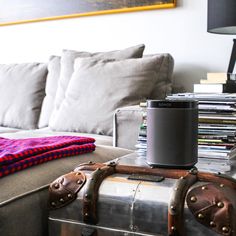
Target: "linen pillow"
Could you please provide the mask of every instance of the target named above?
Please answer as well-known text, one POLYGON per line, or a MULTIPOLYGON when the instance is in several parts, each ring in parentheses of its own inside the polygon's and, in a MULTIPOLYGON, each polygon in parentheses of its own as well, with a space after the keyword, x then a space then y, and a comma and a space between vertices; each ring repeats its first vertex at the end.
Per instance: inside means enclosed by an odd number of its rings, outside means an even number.
POLYGON ((151 94, 151 97, 154 99, 163 99, 168 95, 171 93, 172 89, 173 78, 172 76, 174 65, 174 60, 172 56, 170 54, 166 53, 161 53, 163 54, 144 55, 144 57, 160 56, 164 59, 161 61, 160 62, 161 64, 157 79, 156 80, 156 84, 151 94))
POLYGON ((24 63, 20 64, 0 65, 0 125, 15 128, 30 129, 37 128, 38 121, 42 103, 43 99, 45 95, 45 85, 47 73, 47 65, 40 63, 24 63))
POLYGON ((39 128, 42 128, 48 126, 49 120, 52 112, 54 108, 54 103, 60 74, 60 63, 61 57, 57 56, 52 56, 49 58, 48 67, 48 72, 45 91, 46 95, 43 101, 42 107, 40 115, 39 124, 38 123, 39 128))
POLYGON ((96 53, 82 52, 70 50, 63 50, 61 57, 61 70, 58 87, 55 100, 55 104, 52 116, 56 115, 56 112, 60 106, 65 96, 65 93, 71 77, 73 73, 74 69, 74 62, 76 58, 87 57, 94 57, 98 59, 116 59, 118 60, 132 58, 140 58, 142 57, 145 46, 142 44, 135 46, 131 47, 121 50, 112 51, 108 52, 100 52, 96 53))
POLYGON ((92 58, 80 58, 75 60, 75 70, 67 89, 65 97, 56 115, 49 124, 51 128, 58 131, 73 131, 108 135, 112 135, 112 119, 114 111, 120 107, 131 105, 139 104, 139 102, 147 99, 153 88, 160 66, 159 62, 163 57, 154 57, 149 58, 129 59, 119 61, 111 60, 100 60, 92 58))

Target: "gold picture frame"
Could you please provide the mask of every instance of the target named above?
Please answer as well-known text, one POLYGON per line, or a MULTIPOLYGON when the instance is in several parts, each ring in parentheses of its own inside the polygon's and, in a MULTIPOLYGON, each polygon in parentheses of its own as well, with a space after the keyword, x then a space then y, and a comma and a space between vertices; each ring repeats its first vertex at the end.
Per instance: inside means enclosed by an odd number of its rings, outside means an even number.
POLYGON ((0 0, 0 26, 35 22, 53 20, 73 18, 85 16, 89 16, 96 15, 138 11, 159 9, 170 8, 174 8, 176 5, 176 0, 140 0, 142 1, 134 0, 53 0, 50 1, 46 0, 26 0, 22 1, 14 0, 0 0))

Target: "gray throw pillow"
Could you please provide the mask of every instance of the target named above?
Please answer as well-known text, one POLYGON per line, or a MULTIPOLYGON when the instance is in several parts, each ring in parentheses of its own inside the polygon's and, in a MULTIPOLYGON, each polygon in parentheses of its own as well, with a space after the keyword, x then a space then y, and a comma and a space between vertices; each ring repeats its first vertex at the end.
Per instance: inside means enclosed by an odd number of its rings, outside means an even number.
POLYGON ((164 59, 161 61, 160 62, 161 64, 157 79, 156 78, 156 83, 153 90, 151 94, 151 97, 154 99, 163 99, 172 92, 173 80, 173 75, 172 77, 174 65, 174 60, 172 56, 170 54, 166 53, 161 53, 163 54, 144 55, 144 57, 160 56, 164 59))
POLYGON ((82 52, 70 50, 63 50, 61 57, 61 70, 59 82, 55 100, 55 104, 52 116, 53 117, 60 106, 65 96, 65 93, 70 80, 72 73, 73 75, 74 67, 74 62, 76 58, 87 57, 94 57, 98 59, 115 59, 119 60, 131 58, 140 58, 142 57, 145 46, 142 44, 135 46, 131 47, 121 50, 112 51, 108 52, 100 52, 96 53, 82 52))
POLYGON ((56 95, 60 73, 60 64, 61 58, 58 56, 52 56, 49 58, 48 67, 48 72, 45 91, 46 95, 43 101, 42 107, 40 115, 39 124, 38 123, 39 128, 42 128, 48 126, 49 120, 52 112, 54 108, 54 104, 56 95))
POLYGON ((153 57, 134 59, 128 59, 119 61, 111 60, 99 60, 92 58, 80 58, 75 60, 75 70, 67 89, 65 97, 56 115, 49 124, 51 128, 58 131, 73 131, 108 135, 112 135, 112 119, 114 111, 120 107, 138 104, 147 99, 153 89, 160 66, 160 61, 162 57, 157 57, 153 57))
POLYGON ((47 73, 47 65, 40 63, 23 63, 21 64, 0 65, 0 126, 14 127, 15 128, 30 129, 37 128, 38 121, 42 103, 43 99, 45 95, 45 85, 47 73))

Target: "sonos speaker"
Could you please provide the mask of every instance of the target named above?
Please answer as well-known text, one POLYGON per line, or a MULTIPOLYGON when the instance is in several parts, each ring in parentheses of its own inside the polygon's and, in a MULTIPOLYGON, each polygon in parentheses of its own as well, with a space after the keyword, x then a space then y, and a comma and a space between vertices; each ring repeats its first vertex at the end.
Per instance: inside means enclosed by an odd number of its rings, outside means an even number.
POLYGON ((149 100, 147 103, 147 163, 153 166, 173 168, 190 168, 197 163, 198 151, 198 102, 193 100, 180 100, 149 100))

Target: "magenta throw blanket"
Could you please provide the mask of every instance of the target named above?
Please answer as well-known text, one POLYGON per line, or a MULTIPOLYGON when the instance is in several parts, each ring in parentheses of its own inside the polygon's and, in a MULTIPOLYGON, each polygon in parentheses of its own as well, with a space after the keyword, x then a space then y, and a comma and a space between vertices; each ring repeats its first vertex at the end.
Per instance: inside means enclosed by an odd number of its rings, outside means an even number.
POLYGON ((95 141, 93 138, 73 136, 54 136, 52 137, 29 138, 25 139, 14 139, 0 138, 0 177, 2 177, 20 170, 52 160, 64 157, 74 156, 79 154, 91 152, 95 150, 95 141))

